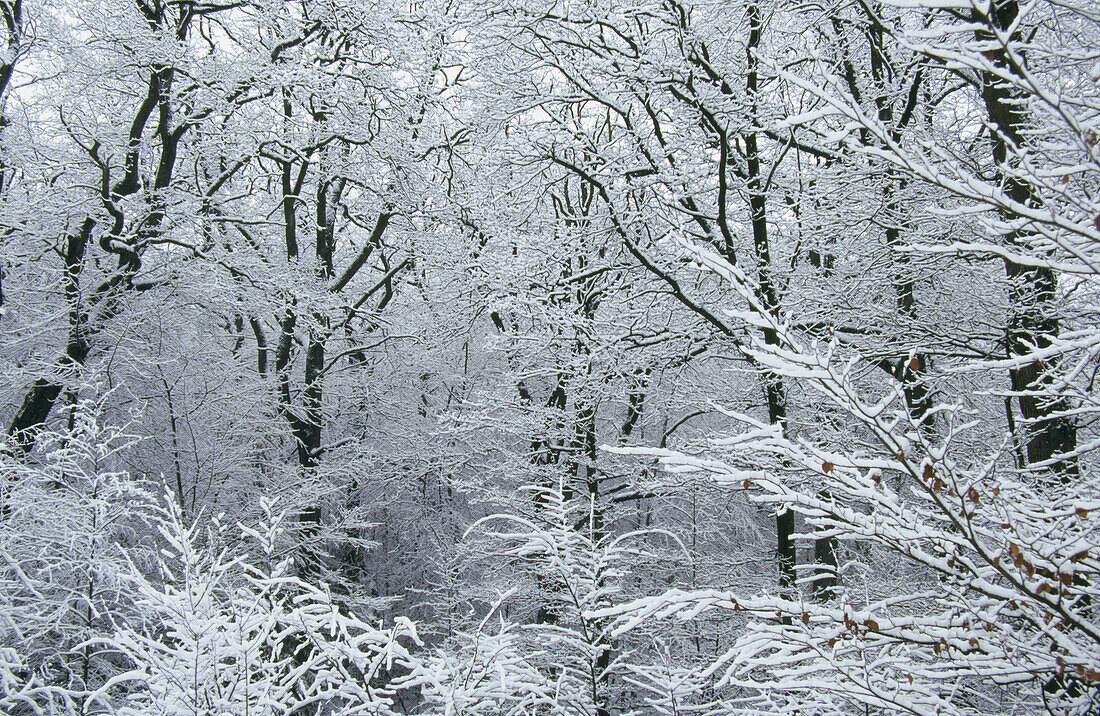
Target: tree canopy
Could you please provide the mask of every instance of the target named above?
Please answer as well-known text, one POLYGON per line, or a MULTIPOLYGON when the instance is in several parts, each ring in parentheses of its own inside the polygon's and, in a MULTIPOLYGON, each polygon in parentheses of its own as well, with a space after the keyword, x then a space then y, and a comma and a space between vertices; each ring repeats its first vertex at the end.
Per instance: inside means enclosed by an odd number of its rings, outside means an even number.
POLYGON ((1087 714, 1100 712, 1100 479, 1092 480, 1100 450, 1100 10, 1085 0, 855 0, 833 4, 730 0, 367 2, 363 0, 0 0, 0 542, 0 712, 15 714, 243 715, 338 714, 1087 714))

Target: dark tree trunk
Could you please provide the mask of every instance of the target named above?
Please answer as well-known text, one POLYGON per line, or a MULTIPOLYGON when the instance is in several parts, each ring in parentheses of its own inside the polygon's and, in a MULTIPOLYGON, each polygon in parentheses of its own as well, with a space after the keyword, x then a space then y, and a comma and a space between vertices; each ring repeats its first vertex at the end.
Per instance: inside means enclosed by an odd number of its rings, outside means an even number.
POLYGON ((64 254, 65 266, 65 293, 69 308, 69 336, 64 354, 57 362, 53 376, 37 379, 27 393, 19 409, 14 415, 8 432, 20 454, 26 454, 33 447, 36 435, 50 414, 62 389, 60 376, 81 368, 90 352, 86 332, 87 313, 79 306, 79 278, 87 245, 96 222, 89 217, 83 222, 79 231, 67 237, 64 254))
MULTIPOLYGON (((0 0, 0 14, 3 18, 6 49, 3 59, 0 63, 0 134, 9 123, 9 119, 1 112, 23 39, 22 0, 0 0)), ((7 186, 8 168, 2 156, 0 156, 0 196, 7 186)), ((2 292, 0 292, 0 304, 2 304, 2 292)))
MULTIPOLYGON (((1026 455, 1029 465, 1053 460, 1048 470, 1066 479, 1078 474, 1079 469, 1076 458, 1057 459, 1074 451, 1077 446, 1077 426, 1072 419, 1063 415, 1071 406, 1063 399, 1045 397, 1040 394, 1049 383, 1047 360, 1034 359, 1008 371, 1012 389, 1017 395, 1021 414, 1029 424, 1026 442, 1026 455)), ((1010 295, 1011 313, 1007 327, 1006 346, 1009 357, 1025 358, 1050 346, 1059 333, 1059 320, 1053 315, 1057 289, 1057 277, 1051 268, 1026 266, 1005 258, 1006 275, 1011 280, 1010 295)), ((989 72, 982 75, 982 97, 992 126, 992 151, 995 162, 1002 167, 1012 163, 1015 151, 1025 146, 1027 141, 1024 135, 1028 121, 1025 93, 989 72)), ((988 17, 975 13, 975 21, 1002 32, 1011 27, 1020 12, 1016 0, 994 0, 988 17)), ((1002 177, 1006 193, 1014 202, 1036 208, 1042 202, 1028 183, 1007 173, 1002 177)), ((987 57, 1005 73, 1021 76, 1022 70, 1001 46, 987 50, 987 57)), ((1027 249, 1027 233, 1014 230, 1005 237, 1009 243, 1027 249)), ((993 32, 978 30, 979 39, 991 40, 993 32)))
MULTIPOLYGON (((746 151, 750 217, 757 262, 757 273, 761 300, 768 311, 775 311, 778 307, 778 297, 772 276, 772 263, 767 223, 766 188, 763 184, 756 131, 750 131, 744 137, 746 151)), ((788 509, 783 509, 776 517, 777 539, 777 555, 781 588, 788 591, 794 588, 796 579, 796 550, 792 537, 795 528, 794 513, 788 509)), ((762 24, 760 9, 756 3, 750 3, 747 9, 749 36, 747 47, 748 72, 746 86, 755 125, 757 109, 756 100, 758 89, 758 62, 755 53, 761 42, 762 24)), ((787 398, 784 384, 778 375, 769 372, 765 377, 765 390, 770 424, 784 426, 787 419, 787 398)), ((774 331, 765 329, 764 338, 768 345, 777 345, 779 341, 774 331)))
MULTIPOLYGON (((97 222, 91 216, 84 220, 79 231, 67 237, 64 254, 66 298, 69 304, 69 336, 65 352, 55 366, 55 374, 63 375, 83 366, 90 350, 89 341, 96 328, 88 324, 92 310, 99 307, 110 316, 119 309, 119 291, 136 289, 132 279, 141 268, 141 253, 146 243, 161 234, 164 212, 161 191, 170 185, 176 163, 178 142, 190 125, 187 121, 174 128, 170 100, 170 88, 175 72, 174 68, 156 65, 150 75, 146 93, 130 124, 128 147, 123 163, 123 175, 112 185, 110 165, 99 157, 99 143, 86 150, 101 172, 100 200, 112 220, 110 229, 100 234, 99 244, 104 251, 118 255, 119 270, 97 287, 81 307, 79 277, 86 248, 97 222), (141 190, 140 151, 147 123, 154 109, 158 110, 157 134, 161 144, 152 191, 146 198, 146 211, 140 218, 130 219, 137 242, 125 239, 126 217, 118 201, 141 190)), ((35 436, 50 414, 62 389, 59 378, 52 376, 37 379, 27 393, 8 430, 18 450, 24 454, 33 447, 35 436)), ((192 15, 189 3, 180 3, 178 19, 166 18, 162 8, 142 6, 149 24, 155 30, 168 25, 179 40, 186 38, 192 15)), ((0 2, 0 10, 10 35, 20 23, 20 3, 0 2)))

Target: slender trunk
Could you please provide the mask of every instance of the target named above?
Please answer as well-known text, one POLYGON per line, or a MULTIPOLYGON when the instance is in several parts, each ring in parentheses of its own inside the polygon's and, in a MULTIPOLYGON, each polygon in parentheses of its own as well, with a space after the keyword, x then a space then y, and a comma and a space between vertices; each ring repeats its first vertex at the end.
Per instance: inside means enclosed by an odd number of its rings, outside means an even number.
MULTIPOLYGON (((893 140, 900 143, 902 130, 911 121, 923 74, 918 70, 907 95, 909 100, 897 118, 895 114, 895 106, 889 92, 890 78, 896 71, 884 43, 884 28, 880 19, 867 8, 869 25, 866 31, 869 43, 871 78, 874 85, 874 101, 879 121, 890 130, 893 140)), ((915 284, 909 271, 909 253, 897 251, 902 245, 902 199, 907 183, 893 167, 887 167, 884 174, 885 182, 882 190, 887 226, 885 230, 886 245, 893 252, 894 268, 892 279, 899 316, 904 320, 916 320, 915 284)), ((902 384, 909 416, 926 432, 931 433, 934 426, 926 420, 932 408, 931 394, 924 380, 928 365, 928 357, 921 353, 904 356, 895 363, 893 370, 894 377, 902 384)))
MULTIPOLYGON (((778 295, 771 275, 772 263, 768 232, 765 188, 762 179, 756 127, 757 122, 758 64, 756 53, 761 41, 762 23, 759 4, 749 3, 747 10, 750 31, 747 46, 747 79, 746 86, 754 128, 744 136, 747 161, 750 218, 757 261, 757 273, 760 297, 766 309, 773 311, 778 308, 778 295)), ((777 553, 781 588, 786 591, 794 589, 796 577, 796 552, 793 537, 795 527, 793 510, 783 509, 776 517, 777 541, 777 553)), ((765 388, 770 424, 784 426, 787 418, 787 399, 785 386, 780 376, 770 372, 765 375, 765 388)), ((767 345, 778 345, 778 338, 773 330, 765 330, 764 337, 767 345)))

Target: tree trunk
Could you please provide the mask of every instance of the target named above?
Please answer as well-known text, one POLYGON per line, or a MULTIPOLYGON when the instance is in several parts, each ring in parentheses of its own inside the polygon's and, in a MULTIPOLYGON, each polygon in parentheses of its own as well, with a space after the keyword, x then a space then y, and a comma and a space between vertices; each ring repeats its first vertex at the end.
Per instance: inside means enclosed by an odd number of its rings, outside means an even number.
MULTIPOLYGON (((778 297, 771 275, 772 263, 768 233, 765 188, 762 178, 756 130, 744 135, 746 151, 750 215, 756 257, 760 298, 767 310, 774 311, 778 308, 778 297)), ((795 530, 794 513, 785 507, 776 517, 777 539, 777 551, 781 588, 787 591, 794 589, 796 578, 796 551, 792 536, 795 530)), ((749 35, 747 46, 747 76, 746 87, 755 129, 757 122, 758 62, 755 53, 761 42, 762 23, 759 5, 751 2, 747 8, 749 35)), ((768 372, 764 377, 769 420, 772 425, 785 426, 787 415, 787 399, 785 387, 780 377, 768 372)), ((773 330, 765 330, 765 342, 770 345, 778 345, 778 338, 773 330)))
MULTIPOLYGON (((1030 465, 1054 459, 1048 470, 1066 480, 1079 473, 1076 458, 1057 459, 1077 448, 1077 427, 1072 419, 1062 414, 1071 408, 1066 400, 1046 398, 1040 394, 1050 381, 1046 374, 1050 366, 1045 359, 1034 359, 1009 370, 1011 386, 1017 397, 1021 413, 1029 425, 1025 456, 1030 465)), ((1006 349, 1010 357, 1025 358, 1050 346, 1059 333, 1059 321, 1053 314, 1057 290, 1057 277, 1051 268, 1026 266, 1005 258, 1005 272, 1011 283, 1009 293, 1011 312, 1007 326, 1006 349)), ((981 93, 989 119, 995 130, 992 134, 992 157, 1000 168, 1015 162, 1015 153, 1026 145, 1025 131, 1027 124, 1026 93, 990 73, 983 73, 981 93)), ((1001 32, 1011 27, 1020 12, 1016 0, 1002 0, 992 3, 988 17, 975 11, 975 21, 1001 32)), ((1006 173, 1003 179, 1006 193, 1014 202, 1037 208, 1042 202, 1028 183, 1006 173)), ((985 54, 1003 72, 1020 77, 1022 70, 999 44, 985 54)), ((1005 237, 1008 242, 1024 250, 1028 249, 1028 234, 1014 230, 1005 237)), ((978 30, 978 39, 988 41, 994 37, 992 30, 978 30)))

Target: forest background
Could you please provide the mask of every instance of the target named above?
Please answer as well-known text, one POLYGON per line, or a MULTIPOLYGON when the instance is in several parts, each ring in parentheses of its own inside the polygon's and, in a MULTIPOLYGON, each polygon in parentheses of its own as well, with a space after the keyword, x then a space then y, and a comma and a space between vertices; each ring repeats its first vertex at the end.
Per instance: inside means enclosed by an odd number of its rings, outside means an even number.
POLYGON ((0 0, 0 420, 0 711, 9 714, 421 714, 1094 713, 1100 710, 1100 480, 1096 478, 1100 304, 1100 7, 1086 0, 709 1, 457 0, 0 0))

